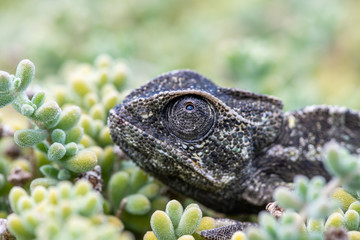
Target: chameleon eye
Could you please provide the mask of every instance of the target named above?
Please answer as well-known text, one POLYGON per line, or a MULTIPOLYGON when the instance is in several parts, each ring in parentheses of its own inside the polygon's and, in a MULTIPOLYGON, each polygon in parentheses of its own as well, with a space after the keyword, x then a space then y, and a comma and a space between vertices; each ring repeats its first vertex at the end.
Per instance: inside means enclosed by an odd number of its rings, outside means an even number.
POLYGON ((214 109, 213 105, 206 100, 198 96, 192 95, 184 96, 175 99, 170 102, 165 109, 165 122, 166 126, 170 133, 183 140, 188 141, 197 141, 202 139, 208 135, 213 128, 216 118, 214 109))

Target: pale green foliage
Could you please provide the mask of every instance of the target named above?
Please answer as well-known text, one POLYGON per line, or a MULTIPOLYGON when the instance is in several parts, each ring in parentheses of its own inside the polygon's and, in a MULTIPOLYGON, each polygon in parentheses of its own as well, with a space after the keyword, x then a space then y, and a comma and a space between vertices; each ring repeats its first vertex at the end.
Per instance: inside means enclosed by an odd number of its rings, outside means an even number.
MULTIPOLYGON (((46 92, 40 91, 36 92, 30 100, 25 91, 34 77, 35 72, 35 68, 32 62, 28 60, 24 60, 19 63, 15 77, 5 72, 0 72, 0 106, 4 106, 11 103, 18 112, 27 117, 34 123, 35 129, 21 129, 15 133, 14 139, 17 144, 22 147, 35 147, 46 155, 49 160, 72 172, 79 173, 91 170, 97 163, 97 158, 95 154, 88 150, 83 150, 79 151, 79 147, 76 144, 80 142, 82 135, 82 130, 76 127, 81 115, 80 107, 72 106, 67 107, 63 113, 56 101, 45 101, 46 92)), ((71 177, 69 172, 60 170, 61 174, 56 176, 63 180, 71 177)), ((55 177, 54 173, 46 175, 49 176, 55 177)))
POLYGON ((352 204, 352 206, 356 206, 356 201, 357 199, 353 196, 347 192, 342 188, 336 188, 332 194, 332 197, 337 200, 340 204, 340 208, 344 211, 346 211, 352 204))
MULTIPOLYGON (((102 55, 95 59, 94 65, 86 64, 81 64, 71 67, 64 72, 64 76, 67 86, 66 90, 62 87, 57 87, 54 90, 55 99, 60 105, 65 107, 60 120, 56 127, 63 130, 66 134, 65 143, 75 142, 93 150, 97 156, 98 162, 101 167, 105 182, 107 182, 111 174, 116 156, 113 151, 113 145, 107 124, 108 113, 110 109, 120 103, 123 93, 120 92, 123 88, 130 72, 127 67, 123 62, 113 59, 107 55, 102 55), (70 104, 75 104, 80 107, 69 105, 70 104), (79 128, 75 125, 79 121, 79 128)), ((65 156, 69 155, 67 151, 65 156)))
POLYGON ((17 68, 15 76, 11 75, 4 71, 0 71, 0 107, 3 107, 13 102, 15 98, 18 98, 21 104, 17 104, 17 110, 21 113, 21 106, 26 105, 29 110, 27 112, 28 115, 31 115, 35 109, 33 108, 33 104, 24 96, 24 92, 32 80, 34 76, 35 72, 35 66, 31 61, 27 60, 22 60, 19 64, 17 68))
POLYGON ((66 138, 65 143, 72 143, 72 142, 76 143, 80 143, 81 140, 83 136, 83 128, 79 126, 72 128, 71 131, 67 131, 66 134, 66 138))
POLYGON ((319 239, 323 239, 325 232, 333 228, 343 228, 347 230, 349 238, 354 239, 359 235, 360 225, 360 219, 359 215, 360 207, 359 197, 360 187, 360 182, 358 181, 360 174, 360 160, 356 157, 351 155, 343 148, 334 143, 330 143, 325 147, 323 160, 326 168, 333 176, 332 180, 326 184, 322 177, 315 177, 310 180, 303 176, 297 176, 294 180, 294 186, 292 191, 286 188, 278 188, 274 194, 274 198, 281 207, 285 208, 285 212, 282 217, 276 219, 268 213, 261 213, 259 216, 259 228, 250 228, 245 231, 246 236, 239 239, 269 239, 278 240, 319 239), (342 189, 337 187, 341 185, 350 190, 351 194, 342 189))
POLYGON ((62 144, 64 144, 65 143, 66 135, 64 131, 60 129, 57 129, 53 131, 51 136, 52 142, 57 143, 55 142, 62 144))
POLYGON ((63 167, 72 171, 76 173, 80 173, 84 172, 89 171, 97 164, 97 158, 96 154, 92 151, 88 150, 81 150, 75 155, 70 157, 63 161, 58 162, 59 165, 63 166, 63 167))
POLYGON ((142 194, 134 194, 127 197, 127 202, 125 208, 126 211, 135 215, 142 215, 148 213, 151 208, 151 204, 148 198, 142 194))
POLYGON ((107 186, 107 192, 112 208, 112 212, 115 213, 122 207, 123 207, 122 218, 126 226, 133 230, 140 231, 148 230, 150 226, 149 224, 151 215, 155 209, 164 209, 168 198, 160 196, 160 188, 159 183, 155 182, 154 179, 149 177, 144 171, 133 165, 133 163, 127 162, 123 162, 120 171, 115 172, 111 177, 107 186))
POLYGON ((349 231, 348 234, 349 240, 355 240, 360 239, 360 232, 358 231, 349 231))
MULTIPOLYGON (((11 77, 7 72, 1 71, 0 74, 0 85, 1 93, 3 94, 8 92, 12 89, 13 83, 13 81, 11 77)), ((4 105, 4 104, 5 103, 1 104, 4 105)))
POLYGON ((197 204, 191 204, 187 206, 185 211, 179 202, 175 200, 168 201, 166 208, 166 212, 162 211, 155 211, 152 216, 150 222, 153 233, 149 232, 144 236, 144 240, 149 240, 154 239, 161 240, 165 240, 196 239, 194 238, 199 236, 195 233, 196 229, 201 230, 207 229, 208 224, 204 222, 209 222, 208 218, 203 218, 202 219, 202 212, 197 204), (200 225, 203 219, 204 219, 202 227, 200 225))
POLYGON ((174 227, 176 228, 179 224, 180 221, 183 214, 183 207, 179 202, 175 200, 170 200, 166 206, 166 210, 165 211, 166 213, 170 218, 174 227))
POLYGON ((151 218, 151 225, 152 229, 158 240, 175 240, 177 239, 175 233, 174 227, 170 219, 170 218, 165 212, 157 210, 153 214, 151 218))
POLYGON ((235 232, 232 237, 231 240, 245 240, 247 239, 245 233, 244 233, 240 231, 236 232, 235 232))
POLYGON ((30 147, 38 144, 46 139, 48 135, 48 133, 46 130, 38 129, 21 129, 16 132, 14 136, 14 139, 17 144, 22 147, 30 147))
POLYGON ((76 126, 76 125, 80 119, 81 115, 81 110, 79 107, 75 106, 69 106, 65 108, 62 114, 62 117, 56 127, 63 130, 67 130, 72 128, 76 126))
POLYGON ((329 230, 331 227, 338 228, 342 227, 344 224, 344 219, 342 214, 337 212, 333 213, 327 218, 327 220, 325 226, 325 230, 329 230))
POLYGON ((66 150, 65 146, 60 143, 55 142, 49 147, 48 152, 48 159, 51 161, 57 161, 64 157, 66 152, 66 150))
POLYGON ((126 190, 127 192, 129 175, 128 173, 124 171, 119 171, 121 172, 114 173, 110 179, 108 186, 108 188, 109 198, 111 202, 114 209, 115 211, 120 205, 121 201, 125 196, 126 190))
POLYGON ((57 178, 59 173, 59 169, 56 167, 52 165, 44 165, 40 167, 40 170, 44 176, 56 179, 57 178))
POLYGON ((348 230, 358 230, 359 224, 359 213, 354 210, 349 210, 345 212, 344 219, 345 225, 348 230))
MULTIPOLYGON (((202 216, 202 212, 201 210, 197 204, 190 204, 185 210, 182 215, 179 223, 175 231, 176 235, 179 236, 193 234, 198 227, 200 223, 202 216)), ((170 210, 169 214, 171 215, 172 212, 170 210)))
POLYGON ((5 180, 4 174, 0 173, 0 189, 4 186, 6 181, 5 180))
POLYGON ((296 211, 299 211, 306 208, 306 212, 310 217, 319 218, 325 217, 329 213, 334 210, 336 206, 336 202, 328 200, 328 199, 320 194, 323 189, 325 185, 325 181, 323 177, 318 176, 310 180, 303 176, 296 176, 294 180, 294 191, 281 187, 276 190, 274 194, 274 198, 282 208, 283 207, 287 209, 292 209, 296 211), (311 203, 311 206, 307 206, 308 203, 311 203))
POLYGON ((16 236, 18 240, 35 238, 39 240, 44 239, 115 239, 119 239, 123 227, 121 221, 115 221, 110 217, 103 214, 102 209, 103 200, 100 194, 91 189, 90 183, 84 181, 80 181, 73 185, 68 182, 63 182, 54 187, 47 189, 42 186, 35 187, 29 196, 22 188, 16 187, 12 188, 9 197, 10 203, 14 212, 8 216, 8 227, 12 234, 16 236))

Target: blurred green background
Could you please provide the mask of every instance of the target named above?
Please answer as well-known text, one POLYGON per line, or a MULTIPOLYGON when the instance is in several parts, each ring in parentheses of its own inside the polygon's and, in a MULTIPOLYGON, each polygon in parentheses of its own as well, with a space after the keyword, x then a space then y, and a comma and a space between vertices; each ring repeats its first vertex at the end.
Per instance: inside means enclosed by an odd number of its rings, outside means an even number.
POLYGON ((275 95, 284 101, 285 109, 295 109, 312 104, 335 104, 360 109, 360 30, 358 30, 360 2, 356 0, 251 0, 246 1, 234 0, 219 1, 167 0, 104 0, 100 1, 90 0, 63 0, 59 1, 39 0, 16 1, 12 0, 0 0, 0 69, 14 73, 17 64, 21 59, 28 58, 35 63, 37 70, 37 82, 48 80, 50 75, 59 75, 64 64, 69 61, 86 62, 93 62, 97 55, 104 53, 124 60, 131 70, 132 81, 128 87, 133 88, 162 73, 174 69, 189 68, 199 72, 223 86, 241 88, 261 93, 275 95))

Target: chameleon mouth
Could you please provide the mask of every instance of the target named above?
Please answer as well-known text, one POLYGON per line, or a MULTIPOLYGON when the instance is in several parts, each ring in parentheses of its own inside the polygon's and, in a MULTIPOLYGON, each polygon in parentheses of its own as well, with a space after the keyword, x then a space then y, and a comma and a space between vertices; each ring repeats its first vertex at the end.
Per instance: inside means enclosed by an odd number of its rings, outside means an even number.
POLYGON ((175 176, 180 178, 184 181, 191 184, 194 180, 204 183, 202 187, 207 190, 214 190, 222 187, 233 179, 229 178, 225 178, 220 181, 212 176, 211 172, 202 168, 194 161, 181 152, 171 147, 166 143, 156 138, 133 124, 125 118, 124 109, 118 109, 111 109, 109 115, 108 124, 110 129, 110 133, 113 140, 130 158, 146 171, 151 173, 157 177, 162 178, 161 174, 165 174, 169 176, 175 176), (178 168, 184 169, 183 172, 192 172, 191 176, 178 174, 178 168))

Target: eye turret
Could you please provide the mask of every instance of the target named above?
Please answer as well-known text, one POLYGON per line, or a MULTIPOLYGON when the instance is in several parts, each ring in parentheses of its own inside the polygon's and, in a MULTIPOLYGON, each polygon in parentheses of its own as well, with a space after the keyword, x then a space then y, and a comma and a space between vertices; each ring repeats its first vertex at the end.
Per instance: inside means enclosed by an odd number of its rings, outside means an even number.
POLYGON ((216 116, 214 108, 212 104, 207 100, 198 96, 194 95, 188 95, 179 97, 173 100, 166 106, 165 113, 166 127, 171 133, 177 137, 186 141, 197 141, 202 139, 208 135, 211 131, 216 121, 216 116))

